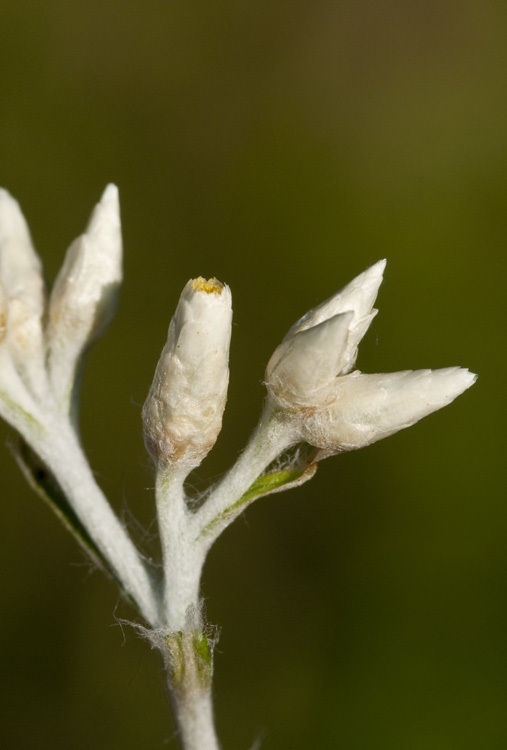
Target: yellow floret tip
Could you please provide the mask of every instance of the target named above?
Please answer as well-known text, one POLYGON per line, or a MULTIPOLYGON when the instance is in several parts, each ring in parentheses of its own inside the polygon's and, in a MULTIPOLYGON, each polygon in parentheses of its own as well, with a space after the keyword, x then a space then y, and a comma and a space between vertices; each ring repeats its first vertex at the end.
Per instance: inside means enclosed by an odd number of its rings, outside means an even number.
POLYGON ((198 277, 192 281, 192 286, 195 291, 203 291, 209 294, 218 293, 216 294, 221 294, 223 289, 223 284, 217 279, 213 277, 207 280, 202 277, 198 277))

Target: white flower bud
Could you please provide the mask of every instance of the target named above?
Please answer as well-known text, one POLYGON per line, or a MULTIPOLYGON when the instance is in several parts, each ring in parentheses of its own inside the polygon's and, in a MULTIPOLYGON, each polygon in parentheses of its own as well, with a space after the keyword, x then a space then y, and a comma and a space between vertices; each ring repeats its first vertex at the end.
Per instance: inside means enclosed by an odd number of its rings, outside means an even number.
POLYGON ((81 356, 90 343, 101 334, 113 316, 116 304, 118 291, 122 278, 122 244, 118 194, 117 186, 109 185, 92 214, 85 233, 76 239, 69 247, 62 267, 54 285, 50 298, 47 337, 49 356, 49 369, 52 386, 57 398, 66 405, 73 386, 75 375, 81 356))
POLYGON ((362 374, 357 371, 336 380, 335 399, 331 405, 322 410, 310 414, 301 422, 303 439, 310 444, 321 449, 318 459, 341 452, 363 447, 412 425, 429 414, 447 405, 476 381, 477 376, 466 369, 451 367, 438 370, 405 371, 387 374, 362 374))
POLYGON ((308 313, 295 324, 272 356, 266 370, 266 383, 272 408, 284 409, 301 440, 320 449, 317 460, 339 452, 363 447, 413 424, 425 416, 449 403, 475 382, 476 376, 465 369, 453 368, 370 375, 350 371, 356 361, 358 345, 377 311, 372 308, 381 282, 386 261, 380 261, 355 279, 334 296, 308 313))
POLYGON ((44 308, 44 288, 41 262, 33 247, 29 230, 18 203, 6 190, 0 188, 0 276, 7 299, 21 299, 31 306, 35 314, 41 315, 44 308))
POLYGON ((0 190, 0 281, 4 291, 3 314, 4 336, 14 364, 25 382, 32 392, 41 396, 45 394, 46 380, 44 365, 44 349, 41 319, 45 304, 45 294, 41 262, 33 247, 28 228, 18 203, 4 190, 0 190))
POLYGON ((334 398, 332 390, 348 340, 350 324, 353 318, 353 312, 349 311, 335 316, 316 325, 299 331, 280 345, 273 355, 266 369, 266 383, 270 393, 276 400, 279 405, 289 409, 311 407, 317 404, 324 405, 334 398))
MULTIPOLYGON (((37 405, 27 389, 14 362, 12 354, 12 343, 7 336, 7 328, 9 323, 11 330, 11 338, 13 333, 18 339, 23 337, 23 314, 28 306, 25 302, 15 299, 11 300, 10 311, 8 307, 8 300, 0 280, 0 415, 8 422, 21 431, 23 427, 30 423, 34 424, 33 420, 42 421, 37 405)), ((29 329, 33 319, 29 313, 24 322, 29 329)), ((31 341, 30 331, 26 331, 26 340, 31 341)))
POLYGON ((38 402, 31 395, 14 364, 8 348, 0 344, 0 416, 26 437, 31 430, 40 428, 44 421, 44 415, 38 402))
POLYGON ((8 310, 7 299, 4 291, 3 286, 0 279, 0 345, 5 337, 7 329, 7 320, 8 310))
POLYGON ((357 277, 353 281, 322 304, 305 314, 289 331, 280 345, 273 354, 266 368, 266 385, 271 396, 281 408, 323 407, 333 398, 332 391, 336 377, 350 372, 356 362, 358 344, 366 332, 377 311, 372 309, 381 282, 386 261, 382 260, 357 277))
POLYGON ((156 465, 177 462, 190 468, 199 464, 214 444, 220 431, 227 394, 228 378, 228 359, 232 317, 231 296, 229 288, 214 279, 199 278, 188 282, 182 293, 174 316, 170 323, 167 342, 162 352, 148 397, 143 408, 143 426, 146 446, 156 465))

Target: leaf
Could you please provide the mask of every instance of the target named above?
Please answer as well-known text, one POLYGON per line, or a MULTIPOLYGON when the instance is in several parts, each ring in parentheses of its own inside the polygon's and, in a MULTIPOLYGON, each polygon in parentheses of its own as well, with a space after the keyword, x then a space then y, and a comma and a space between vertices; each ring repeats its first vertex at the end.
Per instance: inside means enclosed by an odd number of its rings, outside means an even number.
POLYGON ((107 561, 98 548, 79 519, 52 473, 38 456, 21 437, 17 443, 10 446, 17 463, 29 484, 54 512, 68 531, 70 531, 81 547, 98 567, 116 578, 107 561))
POLYGON ((257 478, 239 500, 229 506, 212 520, 201 532, 199 536, 215 533, 218 527, 224 528, 233 520, 250 504, 257 499, 272 493, 286 490, 301 485, 313 477, 317 469, 318 464, 314 461, 304 463, 292 468, 271 472, 257 478))

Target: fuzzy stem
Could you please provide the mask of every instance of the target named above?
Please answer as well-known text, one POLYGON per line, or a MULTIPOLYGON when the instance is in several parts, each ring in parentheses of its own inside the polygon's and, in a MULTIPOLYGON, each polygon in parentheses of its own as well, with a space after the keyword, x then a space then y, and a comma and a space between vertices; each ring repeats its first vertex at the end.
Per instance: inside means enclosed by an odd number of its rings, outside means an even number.
POLYGON ((175 464, 158 470, 156 488, 157 512, 162 549, 164 573, 164 603, 165 635, 154 633, 154 640, 164 659, 173 709, 183 750, 220 750, 214 727, 211 691, 212 675, 212 646, 204 633, 199 596, 200 579, 205 556, 202 546, 195 543, 193 538, 192 515, 187 506, 183 484, 189 470, 175 464))
POLYGON ((204 556, 200 548, 193 543, 191 527, 191 514, 187 507, 183 485, 188 469, 173 465, 157 472, 156 493, 157 512, 162 550, 164 574, 164 622, 170 632, 184 631, 190 615, 195 626, 200 625, 199 602, 199 588, 202 568, 204 563, 204 556))
POLYGON ((235 516, 228 513, 226 520, 222 518, 223 512, 239 500, 255 480, 274 459, 295 442, 291 425, 267 407, 245 450, 234 466, 200 509, 193 514, 188 508, 183 486, 188 470, 175 464, 158 471, 156 493, 157 509, 163 557, 165 589, 164 594, 164 610, 167 629, 164 636, 157 636, 157 645, 163 655, 168 675, 168 683, 183 750, 218 750, 219 746, 214 727, 211 693, 212 667, 212 651, 204 632, 199 599, 200 577, 206 554, 213 541, 235 516), (213 523, 213 531, 202 536, 201 532, 213 523))
POLYGON ((172 695, 172 705, 179 732, 181 745, 184 750, 220 750, 214 726, 211 691, 207 690, 194 694, 177 692, 172 695))
POLYGON ((184 631, 174 632, 160 639, 158 644, 163 656, 167 672, 171 700, 183 750, 219 750, 219 745, 214 726, 211 685, 213 666, 212 647, 202 629, 189 627, 184 631))
POLYGON ((229 524, 242 512, 243 508, 239 507, 237 512, 228 512, 244 494, 270 463, 297 441, 290 422, 272 410, 268 404, 265 408, 260 420, 245 449, 233 466, 213 491, 202 507, 195 513, 193 521, 197 539, 200 535, 206 550, 229 524))
POLYGON ((66 420, 59 420, 51 425, 49 432, 31 439, 31 445, 51 471, 80 520, 110 565, 125 591, 135 602, 146 621, 153 627, 159 627, 162 623, 159 598, 158 584, 149 568, 116 515, 96 482, 74 430, 66 420))

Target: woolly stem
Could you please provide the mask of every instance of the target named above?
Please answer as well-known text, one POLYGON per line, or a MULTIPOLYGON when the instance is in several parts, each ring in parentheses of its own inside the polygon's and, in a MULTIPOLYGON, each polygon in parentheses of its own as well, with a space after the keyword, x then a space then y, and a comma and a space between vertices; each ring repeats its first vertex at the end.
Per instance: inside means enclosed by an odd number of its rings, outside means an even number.
POLYGON ((163 601, 165 625, 170 632, 184 631, 190 615, 196 626, 200 626, 199 601, 199 588, 202 568, 204 563, 204 553, 192 540, 191 514, 187 507, 183 485, 188 469, 173 465, 158 471, 156 485, 156 504, 162 551, 164 575, 164 586, 163 601))
POLYGON ((214 725, 211 691, 202 691, 196 694, 175 692, 172 697, 172 705, 180 736, 180 740, 183 750, 219 750, 219 746, 214 725))
POLYGON ((172 705, 180 737, 180 742, 183 750, 219 750, 219 745, 214 726, 211 686, 213 666, 212 649, 203 630, 190 628, 183 631, 172 633, 163 639, 162 650, 167 672, 172 705))
POLYGON ((66 420, 59 420, 52 423, 46 433, 28 435, 31 445, 51 471, 78 517, 101 552, 107 560, 126 593, 134 600, 146 621, 153 627, 159 627, 162 623, 158 588, 158 584, 149 568, 116 515, 96 482, 74 430, 66 420))
POLYGON ((214 727, 211 693, 212 671, 212 649, 204 632, 199 599, 200 577, 206 554, 213 541, 238 513, 230 513, 230 506, 237 503, 254 481, 277 456, 295 442, 290 422, 281 419, 268 407, 265 411, 245 450, 234 466, 200 509, 193 514, 188 508, 183 486, 188 470, 175 464, 157 471, 156 499, 164 568, 164 617, 167 629, 164 635, 155 635, 155 642, 163 655, 168 675, 168 683, 183 750, 218 750, 219 746, 214 727), (202 535, 211 524, 213 529, 202 535), (227 510, 227 518, 222 517, 227 510))
POLYGON ((207 550, 215 540, 230 523, 242 512, 243 508, 238 502, 258 477, 263 473, 267 466, 292 445, 298 442, 290 421, 272 410, 269 403, 265 408, 259 422, 242 454, 223 479, 212 492, 205 503, 194 515, 193 521, 196 537, 200 539, 207 550))

